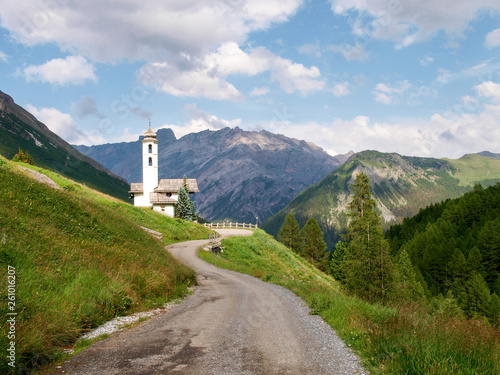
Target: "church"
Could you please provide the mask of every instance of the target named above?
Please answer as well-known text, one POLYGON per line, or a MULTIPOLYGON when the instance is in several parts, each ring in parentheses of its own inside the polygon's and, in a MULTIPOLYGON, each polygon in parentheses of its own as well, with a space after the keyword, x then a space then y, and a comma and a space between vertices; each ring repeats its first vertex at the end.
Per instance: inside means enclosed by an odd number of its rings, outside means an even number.
MULTIPOLYGON (((131 183, 130 195, 134 200, 134 206, 143 207, 151 207, 156 211, 171 217, 175 217, 175 205, 178 200, 178 196, 179 188, 183 185, 184 179, 164 179, 158 180, 158 146, 159 142, 156 138, 156 134, 151 128, 150 124, 148 130, 144 133, 142 143, 142 153, 143 183, 131 183)), ((190 195, 199 191, 196 179, 187 179, 186 181, 190 195)))

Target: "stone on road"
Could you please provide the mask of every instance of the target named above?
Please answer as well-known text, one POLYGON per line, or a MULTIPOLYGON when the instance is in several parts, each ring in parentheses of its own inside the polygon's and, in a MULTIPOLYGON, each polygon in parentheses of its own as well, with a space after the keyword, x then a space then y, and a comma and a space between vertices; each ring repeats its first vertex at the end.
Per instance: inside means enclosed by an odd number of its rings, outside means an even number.
MULTIPOLYGON (((115 334, 97 343, 65 362, 55 373, 62 374, 236 374, 359 374, 367 373, 361 366, 358 359, 319 316, 309 315, 309 309, 303 301, 285 288, 263 282, 253 277, 218 268, 203 261, 197 257, 197 249, 208 241, 201 240, 170 245, 168 249, 174 256, 196 270, 199 285, 191 296, 167 313, 156 316, 134 327, 115 334)), ((220 230, 222 235, 248 235, 250 231, 220 230)))

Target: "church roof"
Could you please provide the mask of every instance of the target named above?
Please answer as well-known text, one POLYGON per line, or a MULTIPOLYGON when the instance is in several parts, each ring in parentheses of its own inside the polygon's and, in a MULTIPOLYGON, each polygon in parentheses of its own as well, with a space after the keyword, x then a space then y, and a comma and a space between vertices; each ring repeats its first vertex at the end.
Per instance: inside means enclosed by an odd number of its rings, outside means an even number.
MULTIPOLYGON (((161 179, 158 186, 154 191, 156 193, 177 193, 182 185, 183 185, 184 179, 161 179)), ((196 179, 188 179, 186 180, 188 187, 190 193, 194 193, 199 192, 198 184, 196 179)))
POLYGON ((150 194, 150 202, 153 204, 173 204, 177 203, 177 200, 174 199, 163 194, 159 193, 153 193, 155 192, 151 193, 150 194))
POLYGON ((143 191, 143 183, 131 183, 131 188, 129 192, 132 193, 142 193, 143 191))

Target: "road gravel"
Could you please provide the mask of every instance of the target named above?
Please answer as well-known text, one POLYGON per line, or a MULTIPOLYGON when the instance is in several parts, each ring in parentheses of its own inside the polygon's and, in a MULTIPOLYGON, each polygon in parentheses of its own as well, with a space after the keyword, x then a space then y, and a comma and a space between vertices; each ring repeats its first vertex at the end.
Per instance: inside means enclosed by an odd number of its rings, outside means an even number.
MULTIPOLYGON (((54 370, 54 374, 232 374, 239 375, 254 374, 369 374, 361 366, 359 360, 319 316, 309 314, 310 310, 301 299, 285 288, 263 282, 253 277, 218 268, 203 261, 197 257, 197 249, 208 241, 190 241, 169 246, 168 250, 180 260, 196 270, 199 285, 191 296, 168 312, 154 317, 136 326, 114 334, 110 337, 94 344, 84 351, 76 355, 54 370)), ((220 230, 222 235, 248 235, 252 232, 237 230, 220 230)))

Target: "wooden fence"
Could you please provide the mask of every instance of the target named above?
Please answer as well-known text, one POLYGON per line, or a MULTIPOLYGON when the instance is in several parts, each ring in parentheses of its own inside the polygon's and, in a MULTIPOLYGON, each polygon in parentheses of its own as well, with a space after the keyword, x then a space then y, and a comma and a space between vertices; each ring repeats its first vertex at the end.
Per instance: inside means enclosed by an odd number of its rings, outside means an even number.
POLYGON ((231 223, 224 222, 222 223, 206 223, 203 225, 211 229, 257 229, 257 224, 253 224, 239 223, 238 222, 234 223, 230 222, 231 223))

